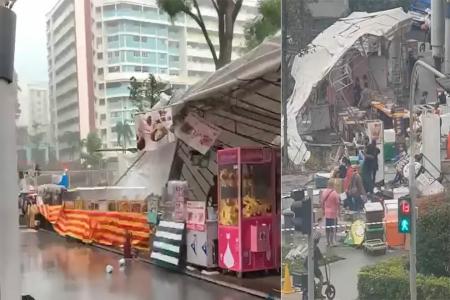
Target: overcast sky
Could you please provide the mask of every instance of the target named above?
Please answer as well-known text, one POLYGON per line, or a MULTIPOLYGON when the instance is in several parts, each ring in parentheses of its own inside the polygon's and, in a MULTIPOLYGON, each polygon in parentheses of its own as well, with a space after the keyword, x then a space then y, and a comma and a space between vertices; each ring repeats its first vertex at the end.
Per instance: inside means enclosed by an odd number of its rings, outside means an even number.
POLYGON ((15 67, 19 77, 19 83, 48 82, 47 65, 46 34, 46 20, 45 15, 53 7, 57 0, 18 0, 14 7, 17 17, 16 45, 15 58, 15 67))
POLYGON ((18 0, 13 9, 17 15, 16 41, 15 62, 15 68, 18 74, 18 81, 22 91, 19 93, 19 101, 22 112, 18 124, 25 127, 29 122, 29 103, 27 85, 30 84, 41 83, 47 86, 48 78, 48 74, 46 42, 46 20, 45 15, 53 7, 57 0, 18 0))

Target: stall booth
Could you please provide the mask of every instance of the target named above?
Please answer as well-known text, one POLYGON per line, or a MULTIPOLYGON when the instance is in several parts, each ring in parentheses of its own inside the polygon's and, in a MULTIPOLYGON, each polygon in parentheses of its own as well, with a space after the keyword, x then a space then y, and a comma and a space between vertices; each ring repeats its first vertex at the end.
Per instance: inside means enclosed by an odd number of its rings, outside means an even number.
POLYGON ((218 239, 219 261, 219 268, 236 272, 239 278, 246 272, 262 270, 278 269, 280 262, 280 240, 278 206, 277 202, 279 198, 276 182, 278 158, 277 150, 270 148, 231 148, 218 151, 219 213, 218 239))
POLYGON ((148 190, 143 187, 94 187, 92 188, 76 188, 63 193, 62 205, 55 205, 43 204, 39 206, 39 212, 52 224, 53 228, 59 235, 72 237, 87 243, 93 243, 120 248, 124 246, 127 236, 131 237, 130 243, 133 248, 149 250, 149 240, 152 234, 152 228, 149 224, 147 217, 148 203, 148 190))

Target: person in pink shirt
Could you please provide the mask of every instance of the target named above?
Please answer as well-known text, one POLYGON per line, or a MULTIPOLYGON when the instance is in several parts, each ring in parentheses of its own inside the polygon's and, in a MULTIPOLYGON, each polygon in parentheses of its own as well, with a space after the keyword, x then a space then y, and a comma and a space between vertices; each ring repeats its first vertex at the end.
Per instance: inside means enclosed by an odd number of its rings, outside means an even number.
POLYGON ((321 194, 320 201, 323 213, 324 213, 326 229, 327 245, 330 246, 335 245, 335 234, 336 230, 337 220, 340 214, 340 199, 339 195, 334 188, 333 181, 328 181, 328 187, 324 190, 323 190, 321 194))

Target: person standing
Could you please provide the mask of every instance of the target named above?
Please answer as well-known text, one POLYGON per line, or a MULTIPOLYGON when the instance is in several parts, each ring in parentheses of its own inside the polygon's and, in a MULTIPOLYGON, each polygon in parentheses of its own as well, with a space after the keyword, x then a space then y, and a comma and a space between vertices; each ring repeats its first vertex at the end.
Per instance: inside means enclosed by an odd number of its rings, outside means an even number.
POLYGON ((344 207, 346 207, 353 211, 358 211, 362 210, 364 201, 363 198, 366 198, 366 191, 360 174, 357 166, 354 166, 353 173, 351 178, 350 183, 346 192, 348 198, 345 200, 344 207))
POLYGON ((371 182, 373 187, 374 186, 376 182, 376 174, 378 170, 378 156, 380 153, 380 151, 376 145, 376 141, 374 138, 369 145, 367 145, 365 153, 364 166, 369 174, 369 177, 372 182, 371 182))
POLYGON ((328 247, 335 245, 335 233, 337 222, 340 212, 340 198, 338 193, 336 192, 333 181, 330 180, 328 183, 328 187, 323 191, 322 191, 320 199, 322 208, 325 218, 326 231, 327 243, 328 247))

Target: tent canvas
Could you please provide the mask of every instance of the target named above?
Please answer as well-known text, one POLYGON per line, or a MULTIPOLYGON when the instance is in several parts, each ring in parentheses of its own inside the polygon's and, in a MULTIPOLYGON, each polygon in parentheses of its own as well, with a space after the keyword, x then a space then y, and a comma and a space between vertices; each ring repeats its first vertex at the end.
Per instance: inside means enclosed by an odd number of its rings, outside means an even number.
POLYGON ((295 82, 295 86, 292 94, 288 100, 287 106, 288 116, 288 142, 289 146, 288 150, 289 158, 296 164, 304 163, 309 155, 298 131, 297 124, 297 117, 307 101, 313 90, 329 73, 333 68, 346 53, 361 38, 367 36, 383 37, 391 40, 400 29, 407 28, 411 25, 411 17, 404 12, 402 8, 397 8, 390 10, 372 13, 360 12, 355 12, 345 18, 340 19, 334 24, 317 36, 310 45, 312 50, 302 56, 297 56, 294 61, 291 72, 295 82))

